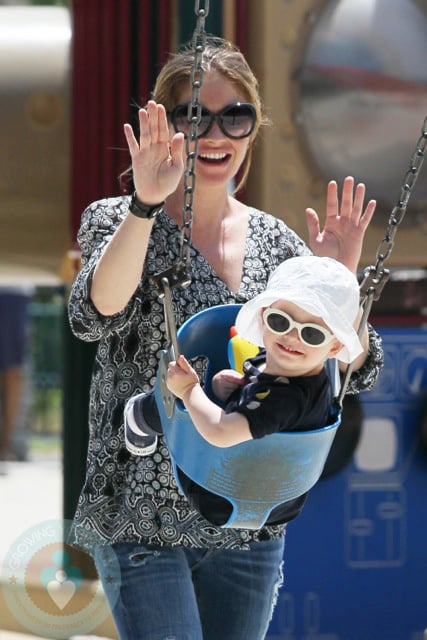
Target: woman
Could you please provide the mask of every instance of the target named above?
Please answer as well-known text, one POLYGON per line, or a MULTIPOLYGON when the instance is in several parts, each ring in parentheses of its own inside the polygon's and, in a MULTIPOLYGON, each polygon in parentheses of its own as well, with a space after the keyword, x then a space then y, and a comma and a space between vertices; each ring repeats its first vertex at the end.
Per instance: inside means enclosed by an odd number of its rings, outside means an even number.
MULTIPOLYGON (((257 531, 221 529, 206 522, 177 491, 168 451, 162 438, 152 456, 134 457, 126 450, 123 429, 123 407, 130 396, 150 390, 154 386, 159 353, 165 343, 163 305, 150 278, 174 264, 178 258, 183 199, 184 136, 187 131, 186 106, 191 99, 190 72, 194 57, 189 49, 172 56, 160 73, 150 102, 139 113, 140 134, 137 140, 129 124, 123 126, 131 157, 135 197, 123 196, 93 203, 84 211, 79 237, 83 266, 72 288, 69 306, 72 329, 83 340, 100 340, 91 387, 90 437, 86 480, 75 515, 74 541, 94 550, 97 565, 121 639, 174 637, 191 640, 257 640, 264 639, 280 585, 285 525, 269 526, 257 531)), ((217 304, 244 303, 264 290, 271 271, 286 258, 311 253, 303 241, 280 220, 237 201, 227 189, 239 170, 245 180, 255 139, 263 120, 256 79, 239 50, 221 39, 209 39, 203 55, 204 80, 199 98, 204 110, 199 132, 191 255, 191 285, 171 289, 177 326, 201 309, 217 304)), ((373 200, 364 208, 364 187, 346 178, 340 207, 335 182, 328 185, 326 226, 321 233, 316 212, 307 210, 311 250, 316 254, 332 256, 356 271, 364 234, 375 209, 373 200)), ((364 352, 358 359, 349 389, 354 392, 369 388, 376 381, 382 357, 379 337, 370 329, 364 352)))

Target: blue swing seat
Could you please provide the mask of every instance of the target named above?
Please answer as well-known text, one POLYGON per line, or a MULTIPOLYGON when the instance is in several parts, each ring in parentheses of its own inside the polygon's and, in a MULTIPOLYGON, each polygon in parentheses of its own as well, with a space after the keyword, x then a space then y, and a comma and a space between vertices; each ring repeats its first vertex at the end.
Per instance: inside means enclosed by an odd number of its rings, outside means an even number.
MULTIPOLYGON (((261 528, 274 508, 307 492, 319 479, 341 419, 341 411, 335 411, 331 418, 331 423, 322 428, 307 432, 280 432, 225 448, 217 447, 211 444, 202 437, 194 426, 182 402, 170 393, 166 385, 167 366, 171 358, 170 350, 164 350, 161 355, 155 390, 155 396, 166 441, 171 455, 175 477, 180 490, 185 494, 179 475, 179 470, 196 483, 209 491, 226 499, 232 506, 232 513, 223 527, 255 529, 261 528)), ((213 376, 219 370, 230 367, 227 355, 230 329, 241 305, 223 305, 203 310, 189 319, 179 328, 177 335, 180 351, 189 359, 199 356, 207 357, 205 392, 214 399, 210 383, 213 376)), ((334 384, 337 378, 336 360, 332 360, 332 372, 334 384)))

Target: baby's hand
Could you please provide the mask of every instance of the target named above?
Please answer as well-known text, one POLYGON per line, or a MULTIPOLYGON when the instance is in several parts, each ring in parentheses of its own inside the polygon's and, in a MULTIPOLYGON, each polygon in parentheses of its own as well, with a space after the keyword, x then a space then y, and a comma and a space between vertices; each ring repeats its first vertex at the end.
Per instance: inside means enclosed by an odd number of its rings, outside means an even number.
POLYGON ((236 389, 244 384, 244 376, 232 369, 225 369, 218 372, 212 379, 212 389, 216 396, 222 401, 226 401, 229 397, 236 389))
POLYGON ((169 390, 176 396, 181 399, 194 385, 199 384, 199 379, 196 372, 183 355, 180 355, 177 362, 173 361, 169 363, 166 382, 169 390))

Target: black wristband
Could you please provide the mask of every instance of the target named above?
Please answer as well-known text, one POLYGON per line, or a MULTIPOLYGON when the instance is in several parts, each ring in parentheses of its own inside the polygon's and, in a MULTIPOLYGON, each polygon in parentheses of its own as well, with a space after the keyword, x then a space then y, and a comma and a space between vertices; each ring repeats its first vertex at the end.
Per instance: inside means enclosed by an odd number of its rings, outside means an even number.
POLYGON ((139 200, 135 190, 132 196, 129 207, 130 212, 137 217, 145 219, 153 219, 162 208, 164 204, 164 201, 160 203, 156 204, 150 205, 145 204, 139 200))

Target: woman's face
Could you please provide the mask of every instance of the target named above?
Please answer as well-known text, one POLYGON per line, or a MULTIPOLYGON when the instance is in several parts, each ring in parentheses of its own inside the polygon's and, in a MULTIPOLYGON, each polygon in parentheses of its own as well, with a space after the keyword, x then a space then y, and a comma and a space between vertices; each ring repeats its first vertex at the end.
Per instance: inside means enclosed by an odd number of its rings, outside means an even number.
MULTIPOLYGON (((216 122, 214 122, 207 134, 198 140, 198 153, 196 167, 198 185, 210 186, 227 185, 231 179, 235 177, 246 155, 251 138, 249 137, 238 139, 230 138, 225 135, 216 122)), ((234 84, 217 72, 205 73, 199 99, 201 105, 213 113, 220 113, 225 107, 238 102, 247 102, 245 95, 238 90, 234 84)), ((178 96, 178 104, 183 104, 191 101, 191 87, 183 89, 178 96)), ((175 133, 171 124, 171 134, 175 133)))

